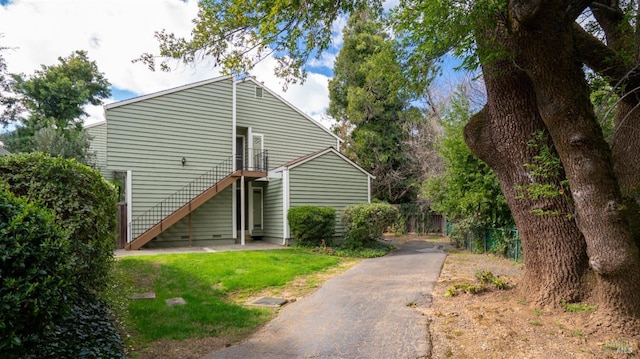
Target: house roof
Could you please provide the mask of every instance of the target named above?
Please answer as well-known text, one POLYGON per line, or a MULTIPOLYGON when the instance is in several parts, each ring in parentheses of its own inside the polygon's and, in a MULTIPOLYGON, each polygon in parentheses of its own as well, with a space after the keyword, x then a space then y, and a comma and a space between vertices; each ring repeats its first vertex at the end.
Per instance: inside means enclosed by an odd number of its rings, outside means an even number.
POLYGON ((8 151, 1 145, 0 146, 0 156, 11 155, 12 153, 8 151))
POLYGON ((105 120, 101 120, 101 121, 94 123, 86 125, 84 125, 84 128, 87 129, 101 125, 105 124, 106 122, 105 120))
POLYGON ((279 167, 274 170, 275 172, 279 172, 285 169, 285 168, 290 169, 294 168, 330 152, 332 152, 351 165, 371 178, 372 180, 376 177, 369 173, 354 162, 349 159, 333 147, 328 147, 328 148, 305 155, 286 163, 279 167))

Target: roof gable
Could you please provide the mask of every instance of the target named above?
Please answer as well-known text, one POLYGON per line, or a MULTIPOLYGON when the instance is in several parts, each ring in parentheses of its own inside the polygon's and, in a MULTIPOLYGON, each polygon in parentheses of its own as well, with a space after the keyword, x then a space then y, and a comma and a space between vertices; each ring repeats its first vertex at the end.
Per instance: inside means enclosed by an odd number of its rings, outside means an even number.
POLYGON ((340 142, 344 142, 344 140, 339 137, 317 121, 307 114, 302 111, 298 108, 273 91, 257 80, 253 77, 247 77, 239 81, 243 82, 251 82, 268 92, 272 96, 293 110, 304 118, 312 123, 333 137, 340 142))
POLYGON ((322 156, 328 153, 332 153, 336 155, 346 162, 366 175, 374 180, 376 177, 369 173, 354 162, 349 159, 334 148, 330 147, 325 149, 312 153, 302 156, 287 163, 274 170, 276 172, 282 171, 285 168, 289 170, 322 156))

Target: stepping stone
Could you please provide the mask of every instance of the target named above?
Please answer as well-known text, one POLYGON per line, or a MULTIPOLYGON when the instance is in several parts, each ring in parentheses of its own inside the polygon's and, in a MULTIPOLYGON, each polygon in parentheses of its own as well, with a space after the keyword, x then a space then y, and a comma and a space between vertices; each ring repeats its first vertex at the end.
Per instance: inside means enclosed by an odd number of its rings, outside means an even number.
POLYGON ((247 305, 265 307, 276 308, 281 306, 287 303, 289 301, 286 299, 280 298, 266 297, 262 297, 250 303, 247 305))
POLYGON ((186 302, 183 298, 179 297, 175 297, 177 298, 170 298, 165 300, 165 301, 168 306, 185 305, 186 303, 186 302))
POLYGON ((131 299, 135 300, 148 299, 156 299, 156 296, 154 292, 147 292, 145 293, 136 293, 132 294, 131 299))

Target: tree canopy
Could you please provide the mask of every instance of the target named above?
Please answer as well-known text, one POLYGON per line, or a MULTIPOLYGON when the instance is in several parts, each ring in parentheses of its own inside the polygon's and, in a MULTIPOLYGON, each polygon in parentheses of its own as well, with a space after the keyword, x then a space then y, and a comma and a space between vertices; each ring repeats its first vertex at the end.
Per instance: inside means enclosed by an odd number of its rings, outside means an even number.
POLYGON ((15 124, 16 130, 4 136, 9 150, 16 152, 27 152, 40 151, 68 158, 73 157, 87 163, 88 138, 83 129, 83 121, 87 114, 84 109, 85 105, 100 105, 103 99, 110 96, 110 84, 98 69, 97 64, 89 59, 85 51, 75 51, 66 58, 58 57, 59 64, 48 66, 43 65, 30 76, 22 74, 12 74, 10 86, 13 95, 5 98, 6 108, 2 117, 2 124, 15 124))
POLYGON ((309 58, 320 55, 330 44, 333 36, 332 25, 337 17, 347 15, 355 9, 368 8, 380 8, 381 1, 350 0, 337 2, 328 1, 252 0, 231 0, 227 1, 205 0, 198 3, 199 11, 192 30, 192 36, 188 39, 176 36, 163 30, 156 32, 155 36, 160 42, 160 62, 156 63, 156 55, 147 52, 137 60, 147 64, 153 71, 157 67, 165 71, 171 70, 170 61, 175 58, 188 64, 206 57, 214 60, 216 66, 221 65, 225 71, 233 73, 249 73, 255 64, 268 56, 274 56, 278 63, 276 74, 292 83, 302 80, 306 77, 305 63, 309 58))
MULTIPOLYGON (((339 121, 339 126, 347 127, 348 131, 340 131, 346 139, 347 145, 343 152, 376 177, 372 183, 372 194, 374 198, 393 203, 415 202, 420 186, 422 166, 415 166, 412 160, 412 152, 407 149, 413 137, 418 137, 418 132, 427 130, 427 126, 422 126, 426 121, 420 110, 411 104, 412 96, 407 90, 405 78, 398 60, 396 44, 384 30, 382 23, 373 9, 363 9, 351 15, 343 32, 344 38, 342 48, 336 59, 334 67, 334 77, 329 82, 330 101, 328 114, 339 121)), ((429 147, 430 143, 421 143, 424 147, 429 147)))
POLYGON ((462 221, 475 228, 486 227, 513 227, 513 219, 495 174, 489 166, 474 155, 465 144, 463 136, 463 128, 473 113, 467 92, 464 87, 459 87, 444 114, 441 123, 444 128, 443 135, 438 146, 439 153, 442 157, 444 162, 444 171, 442 175, 432 177, 425 183, 423 195, 433 201, 432 206, 434 211, 443 215, 450 221, 455 223, 462 221))

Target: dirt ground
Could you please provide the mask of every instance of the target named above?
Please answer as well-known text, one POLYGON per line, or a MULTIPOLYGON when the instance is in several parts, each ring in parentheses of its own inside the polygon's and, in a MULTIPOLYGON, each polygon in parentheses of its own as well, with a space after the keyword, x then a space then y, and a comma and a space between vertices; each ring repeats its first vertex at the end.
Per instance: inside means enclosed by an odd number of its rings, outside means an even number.
MULTIPOLYGON (((435 237, 419 238, 443 245, 449 253, 433 293, 432 305, 428 308, 418 308, 429 320, 432 345, 431 359, 448 358, 492 358, 634 358, 639 357, 640 333, 627 333, 621 336, 606 332, 592 333, 586 331, 586 324, 593 313, 585 312, 570 313, 561 309, 552 311, 537 308, 518 296, 517 285, 523 273, 522 265, 511 260, 490 255, 480 255, 455 250, 446 239, 435 237), (459 283, 476 283, 475 274, 479 271, 489 271, 509 282, 510 290, 492 290, 478 294, 461 294, 451 297, 445 297, 446 291, 453 285, 459 283)), ((178 341, 169 340, 156 342, 145 348, 139 348, 128 353, 131 358, 198 358, 214 350, 225 347, 238 340, 237 335, 227 338, 207 338, 178 341)), ((265 291, 259 295, 277 295, 290 299, 299 299, 311 293, 323 282, 355 265, 358 261, 347 261, 328 273, 305 278, 299 278, 289 286, 274 292, 265 291)), ((245 302, 251 299, 239 292, 236 301, 245 302)), ((388 237, 393 241, 402 242, 414 237, 388 237)))
POLYGON ((433 305, 423 312, 430 318, 430 331, 432 335, 432 358, 620 358, 639 358, 640 333, 627 333, 620 335, 605 332, 589 333, 586 329, 589 318, 595 312, 567 312, 563 309, 550 311, 537 308, 518 295, 517 286, 523 274, 522 265, 511 260, 490 255, 471 254, 450 249, 438 282, 433 293, 433 305), (507 280, 512 288, 507 290, 494 290, 478 294, 462 294, 446 298, 445 293, 454 283, 477 283, 475 276, 476 271, 488 271, 507 280))

